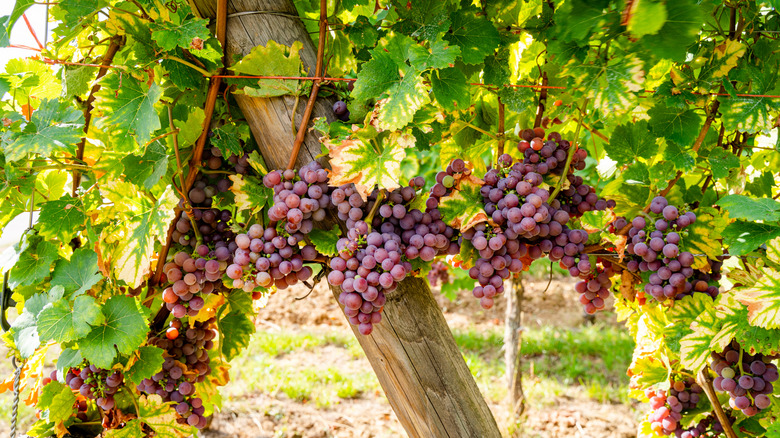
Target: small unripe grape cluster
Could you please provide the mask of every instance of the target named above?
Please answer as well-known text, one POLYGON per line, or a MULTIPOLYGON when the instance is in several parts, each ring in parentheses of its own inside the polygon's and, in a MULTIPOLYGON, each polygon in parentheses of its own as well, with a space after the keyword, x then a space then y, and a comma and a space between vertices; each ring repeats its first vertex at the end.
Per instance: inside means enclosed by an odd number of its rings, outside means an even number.
POLYGON ((312 229, 315 221, 322 221, 326 216, 326 209, 330 203, 328 182, 328 173, 317 161, 312 161, 297 171, 293 170, 280 171, 276 170, 270 172, 263 177, 263 182, 265 186, 274 190, 274 205, 269 209, 268 214, 270 220, 276 222, 283 222, 286 233, 293 234, 299 231, 307 235, 312 229))
POLYGON ((203 429, 207 424, 207 420, 203 415, 205 411, 202 400, 195 395, 195 384, 204 381, 211 372, 208 350, 213 348, 217 333, 214 328, 216 320, 212 318, 206 321, 189 324, 177 319, 172 320, 169 327, 164 335, 152 337, 148 343, 164 350, 164 359, 162 370, 151 377, 143 380, 138 386, 139 391, 149 394, 156 394, 162 397, 163 401, 172 401, 176 403, 175 409, 179 417, 177 422, 203 429))
POLYGON ((737 341, 733 340, 722 353, 712 353, 710 367, 718 376, 714 380, 713 385, 716 390, 722 392, 726 392, 730 395, 729 403, 732 409, 740 410, 747 416, 752 416, 771 405, 770 395, 773 391, 773 382, 778 381, 778 369, 776 365, 770 362, 774 357, 758 354, 752 355, 742 349, 737 341))
MULTIPOLYGON (((114 408, 115 404, 114 396, 119 390, 124 381, 123 375, 118 370, 108 370, 97 367, 93 363, 80 368, 78 367, 70 368, 64 378, 64 383, 69 386, 72 390, 77 391, 86 398, 95 400, 97 406, 104 411, 108 411, 114 408)), ((52 380, 57 380, 56 371, 52 373, 52 380)))
POLYGON ((653 410, 648 419, 651 423, 651 427, 657 434, 669 435, 673 434, 678 435, 682 430, 682 426, 680 422, 683 413, 696 407, 701 397, 703 390, 692 378, 686 378, 688 379, 672 381, 668 391, 662 390, 657 391, 647 390, 646 395, 650 400, 650 405, 653 410))
POLYGON ((257 287, 268 288, 275 285, 277 289, 285 289, 311 277, 313 270, 308 266, 304 266, 305 262, 314 260, 317 256, 317 250, 311 245, 300 246, 304 241, 304 234, 300 231, 286 237, 278 234, 276 229, 271 227, 265 228, 258 224, 252 224, 246 234, 237 234, 235 241, 235 248, 232 259, 233 263, 228 266, 226 270, 227 275, 232 281, 231 286, 236 289, 242 289, 247 292, 252 292, 255 299, 262 296, 263 291, 256 291, 257 287))

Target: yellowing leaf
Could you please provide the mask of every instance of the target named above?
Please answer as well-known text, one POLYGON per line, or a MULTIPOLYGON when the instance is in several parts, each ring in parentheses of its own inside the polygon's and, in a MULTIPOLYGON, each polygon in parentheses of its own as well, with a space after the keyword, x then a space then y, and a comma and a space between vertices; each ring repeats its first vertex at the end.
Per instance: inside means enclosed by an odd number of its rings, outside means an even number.
MULTIPOLYGON (((265 47, 259 45, 255 47, 237 63, 230 68, 237 74, 257 76, 302 76, 302 64, 299 53, 303 45, 300 41, 295 41, 290 48, 277 43, 270 39, 265 47)), ((299 80, 279 79, 242 79, 229 82, 239 84, 238 93, 256 97, 268 97, 299 93, 299 80)))
POLYGON ((780 328, 780 273, 770 268, 764 268, 764 275, 753 287, 745 289, 735 289, 734 292, 737 300, 748 307, 748 319, 751 325, 757 326, 768 329, 775 329, 780 328))
POLYGON ((260 179, 250 176, 235 174, 228 177, 233 183, 230 189, 235 195, 234 201, 238 211, 248 210, 253 214, 265 207, 273 197, 272 189, 266 188, 260 179))
POLYGON ((480 223, 488 222, 488 216, 483 207, 483 199, 480 192, 483 182, 471 174, 467 177, 460 180, 460 184, 457 190, 453 190, 452 194, 441 199, 439 204, 439 208, 443 220, 455 229, 459 229, 464 232, 480 223))
MULTIPOLYGON (((366 199, 376 185, 389 191, 400 187, 401 171, 400 164, 406 155, 406 148, 414 146, 415 140, 413 136, 397 132, 384 131, 375 136, 370 132, 357 132, 349 138, 335 141, 325 137, 323 141, 329 152, 331 169, 329 182, 333 185, 340 185, 354 183, 361 196, 366 199)), ((372 126, 366 130, 374 130, 372 126)))

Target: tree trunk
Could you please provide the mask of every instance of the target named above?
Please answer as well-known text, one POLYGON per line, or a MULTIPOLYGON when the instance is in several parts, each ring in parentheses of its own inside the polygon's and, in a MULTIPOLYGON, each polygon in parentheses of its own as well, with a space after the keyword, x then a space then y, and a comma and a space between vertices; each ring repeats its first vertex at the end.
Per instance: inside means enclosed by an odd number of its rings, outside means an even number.
POLYGON ((511 410, 517 417, 524 413, 525 405, 524 395, 522 387, 522 358, 521 354, 522 336, 522 309, 524 290, 522 280, 518 278, 510 282, 506 296, 507 304, 506 311, 504 340, 506 372, 511 410))
MULTIPOLYGON (((382 322, 376 325, 371 336, 362 336, 352 327, 356 336, 366 354, 391 405, 404 428, 411 437, 472 437, 487 438, 501 436, 496 422, 479 390, 427 285, 423 280, 411 278, 402 282, 396 291, 388 294, 382 322)), ((254 46, 264 45, 270 40, 289 46, 295 41, 304 42, 300 54, 307 72, 313 74, 316 58, 316 50, 296 12, 291 0, 233 0, 228 3, 227 58, 235 54, 246 55, 254 46), (256 11, 277 12, 272 14, 256 11)), ((264 99, 235 95, 236 99, 248 122, 265 161, 272 168, 283 168, 289 159, 293 142, 291 119, 294 98, 288 97, 264 99)), ((315 134, 310 132, 306 136, 297 164, 304 164, 320 154, 320 144, 315 134)), ((192 0, 202 16, 212 18, 216 15, 216 0, 192 0)), ((333 117, 330 101, 319 99, 311 117, 333 117)), ((301 98, 295 120, 300 120, 306 101, 301 98)), ((340 292, 333 289, 334 296, 340 292)))

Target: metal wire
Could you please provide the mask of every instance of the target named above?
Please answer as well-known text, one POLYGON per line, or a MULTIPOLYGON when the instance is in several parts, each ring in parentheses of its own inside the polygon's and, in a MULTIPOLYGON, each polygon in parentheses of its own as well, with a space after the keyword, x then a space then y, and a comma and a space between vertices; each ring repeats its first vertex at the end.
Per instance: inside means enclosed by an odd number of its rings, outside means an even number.
POLYGON ((11 420, 11 427, 10 438, 16 438, 16 430, 18 418, 18 408, 20 396, 20 382, 22 367, 16 361, 15 356, 12 360, 13 365, 15 368, 15 373, 13 385, 13 400, 11 420))

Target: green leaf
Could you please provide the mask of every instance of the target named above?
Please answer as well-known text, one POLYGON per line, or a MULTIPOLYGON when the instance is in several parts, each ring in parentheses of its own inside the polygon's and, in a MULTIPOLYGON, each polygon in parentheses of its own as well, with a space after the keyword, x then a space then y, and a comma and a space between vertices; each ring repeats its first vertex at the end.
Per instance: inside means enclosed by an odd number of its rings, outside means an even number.
MULTIPOLYGON (((721 44, 715 47, 710 62, 703 67, 699 75, 699 80, 710 80, 714 81, 723 78, 727 78, 730 71, 737 66, 739 59, 743 56, 747 49, 744 43, 735 40, 727 39, 721 44)), ((729 81, 723 80, 724 85, 729 84, 733 90, 733 86, 729 81)))
POLYGON ((89 248, 84 247, 76 250, 72 255, 70 260, 61 259, 57 261, 52 276, 51 284, 53 286, 62 285, 67 294, 73 293, 77 295, 88 290, 103 278, 98 269, 97 254, 89 248))
POLYGON ((740 163, 739 158, 730 151, 720 148, 716 148, 709 155, 708 160, 712 169, 713 178, 718 179, 727 177, 732 169, 736 169, 740 167, 740 163))
POLYGON ((646 35, 640 40, 646 49, 661 58, 666 58, 681 62, 685 60, 687 48, 697 40, 699 31, 704 22, 700 8, 694 0, 677 0, 665 3, 666 9, 666 20, 661 30, 651 35, 646 35))
POLYGON ((25 157, 29 153, 33 153, 48 156, 57 151, 68 151, 75 150, 75 144, 79 142, 83 133, 83 126, 84 122, 83 113, 66 102, 54 99, 44 99, 39 108, 32 115, 31 120, 20 133, 14 136, 12 142, 3 149, 7 161, 16 161, 25 157))
POLYGON ((122 163, 124 167, 124 173, 127 181, 149 190, 156 185, 165 174, 167 170, 168 158, 165 148, 161 142, 155 141, 149 145, 142 156, 131 154, 122 159, 122 163))
POLYGON ((483 200, 480 191, 483 182, 477 178, 470 176, 459 181, 455 190, 448 196, 441 198, 439 205, 439 210, 444 221, 455 229, 459 229, 465 231, 475 226, 488 220, 488 216, 483 207, 483 200))
POLYGON ((236 174, 228 177, 233 182, 230 189, 235 195, 234 203, 238 211, 248 210, 253 214, 262 209, 272 201, 273 197, 273 190, 266 187, 259 178, 247 175, 236 174))
POLYGON ((680 340, 681 347, 680 354, 682 366, 696 374, 705 366, 711 351, 711 344, 720 330, 720 326, 716 319, 714 310, 708 310, 699 315, 690 325, 691 332, 680 340))
POLYGON ((161 128, 160 119, 154 107, 162 95, 163 89, 155 82, 148 84, 137 79, 131 75, 125 74, 110 73, 101 80, 101 89, 96 93, 95 112, 98 116, 93 121, 94 125, 107 133, 113 149, 120 152, 128 152, 136 150, 139 145, 145 145, 152 137, 152 133, 161 128))
POLYGON ((780 221, 780 202, 770 198, 765 198, 755 199, 742 195, 733 194, 722 197, 716 204, 726 209, 729 213, 729 217, 733 219, 743 219, 749 221, 780 221))
POLYGON ((114 359, 118 353, 128 355, 134 352, 146 339, 148 329, 144 316, 137 307, 135 300, 131 297, 121 295, 112 297, 103 305, 104 322, 95 328, 79 343, 82 354, 86 360, 99 367, 108 369, 112 367, 114 359))
POLYGON ((388 96, 381 105, 378 112, 378 126, 382 129, 394 131, 402 128, 412 121, 415 113, 426 104, 430 102, 430 98, 422 76, 407 71, 405 76, 397 83, 392 86, 387 92, 388 96))
POLYGON ((65 376, 67 369, 80 365, 83 361, 83 357, 78 349, 67 348, 62 350, 61 354, 57 360, 56 365, 59 374, 61 371, 65 376))
POLYGON ((63 343, 78 339, 88 334, 93 326, 101 324, 104 318, 99 307, 92 296, 83 295, 75 298, 72 309, 69 300, 64 298, 46 306, 38 316, 38 330, 41 341, 53 340, 59 343, 63 343))
POLYGON ((451 18, 452 24, 450 32, 446 34, 444 38, 454 46, 459 46, 461 50, 461 58, 465 64, 478 64, 482 62, 486 56, 494 51, 499 45, 500 41, 500 37, 498 32, 492 23, 484 17, 476 15, 473 10, 460 10, 451 14, 451 18))
POLYGON ((617 126, 613 132, 609 142, 604 146, 609 157, 621 164, 626 164, 634 162, 638 158, 643 158, 648 159, 652 157, 657 153, 658 147, 653 136, 650 134, 647 121, 642 120, 635 123, 628 123, 617 126))
POLYGON ((420 40, 433 40, 441 33, 449 29, 450 25, 449 14, 458 7, 457 3, 450 0, 417 0, 413 4, 402 0, 394 0, 393 3, 396 11, 401 19, 392 27, 403 33, 417 38, 420 40))
POLYGON ((180 23, 162 21, 155 22, 151 24, 152 33, 151 34, 152 39, 165 51, 173 51, 177 46, 190 50, 193 39, 198 38, 205 41, 211 36, 208 27, 208 20, 204 19, 190 18, 180 23))
POLYGON ((37 332, 36 315, 26 310, 21 315, 15 319, 11 327, 14 344, 16 348, 24 359, 28 358, 33 355, 40 345, 40 340, 37 332))
POLYGON ((656 34, 662 28, 666 21, 667 15, 666 7, 663 3, 650 0, 640 0, 636 2, 632 8, 632 13, 628 22, 627 28, 630 33, 637 38, 641 38, 642 36, 656 34))
POLYGON ((432 87, 432 91, 437 101, 443 107, 449 111, 453 111, 465 109, 470 105, 470 92, 467 79, 460 70, 453 68, 447 68, 431 74, 430 78, 432 87))
POLYGON ((240 137, 237 131, 236 125, 227 125, 212 130, 214 135, 211 139, 211 144, 219 149, 223 157, 230 157, 231 155, 242 156, 243 154, 243 150, 240 141, 240 137))
POLYGON ((608 3, 606 0, 574 0, 571 2, 566 2, 555 13, 555 25, 552 31, 557 34, 555 39, 559 39, 563 41, 569 41, 576 40, 580 41, 587 40, 593 29, 596 28, 606 15, 604 10, 608 3))
POLYGON ((372 59, 363 64, 361 69, 358 73, 351 96, 355 101, 364 102, 373 99, 377 99, 392 86, 398 83, 401 79, 398 66, 390 55, 380 50, 375 50, 372 54, 372 59))
POLYGON ((42 206, 38 222, 39 231, 41 236, 48 239, 58 239, 61 243, 66 243, 70 242, 77 232, 83 230, 86 222, 87 218, 83 210, 84 206, 79 198, 73 198, 67 195, 58 200, 45 202, 42 206))
POLYGON ((456 46, 449 46, 446 41, 440 39, 430 43, 430 49, 427 49, 420 45, 415 45, 410 48, 409 53, 409 61, 417 70, 422 71, 429 68, 442 69, 452 66, 455 61, 460 54, 460 47, 456 46))
POLYGON ((30 244, 21 254, 18 260, 10 272, 9 281, 10 288, 38 283, 49 275, 51 265, 57 258, 57 245, 50 242, 41 240, 38 238, 33 238, 30 244))
POLYGON ((744 255, 756 249, 766 242, 780 236, 780 226, 771 224, 749 222, 738 220, 726 227, 723 233, 724 244, 729 247, 729 252, 732 256, 737 255, 744 255))
POLYGON ((676 143, 672 141, 667 141, 663 153, 664 160, 673 164, 674 169, 686 171, 694 168, 696 163, 691 148, 676 143))
POLYGON ((747 306, 748 314, 748 319, 751 325, 757 326, 767 329, 776 329, 780 328, 780 273, 773 269, 765 268, 763 277, 752 287, 744 289, 738 288, 734 290, 735 298, 744 305, 747 306))
POLYGON ((0 24, 3 28, 3 30, 0 34, 0 47, 6 47, 11 44, 10 40, 11 32, 18 19, 35 3, 34 0, 16 0, 16 1, 10 15, 0 17, 0 24))
POLYGON ((255 333, 255 328, 254 324, 248 316, 241 312, 233 311, 219 320, 219 330, 223 335, 221 338, 221 351, 227 361, 229 361, 236 357, 241 351, 247 347, 251 338, 251 335, 255 333))
POLYGON ((682 146, 688 147, 692 145, 698 135, 702 122, 701 118, 694 110, 686 110, 675 108, 671 108, 658 104, 648 111, 648 114, 651 118, 649 124, 651 131, 657 136, 663 137, 682 146))
POLYGON ((136 385, 140 384, 143 379, 150 378, 161 370, 164 361, 163 350, 155 346, 144 346, 137 349, 137 353, 134 357, 134 361, 128 370, 124 373, 126 377, 136 385))
POLYGON ((63 0, 58 2, 57 6, 51 10, 52 16, 61 22, 57 29, 58 34, 65 34, 76 28, 86 19, 92 16, 99 10, 108 6, 108 2, 104 0, 63 0))
POLYGON ((142 395, 138 400, 138 417, 128 421, 124 427, 120 429, 112 429, 104 432, 105 438, 135 438, 147 435, 145 431, 145 426, 152 430, 156 438, 182 438, 196 434, 196 429, 186 423, 181 424, 176 421, 179 417, 174 408, 170 403, 164 403, 161 397, 156 394, 152 395, 142 395))
POLYGON ((56 381, 53 381, 44 386, 38 399, 37 408, 46 411, 43 416, 49 421, 55 423, 62 423, 73 415, 74 411, 74 404, 76 401, 76 397, 73 392, 68 386, 56 381))
MULTIPOLYGON (((301 76, 303 68, 299 53, 303 45, 300 41, 295 41, 290 48, 277 43, 270 39, 265 47, 260 45, 256 46, 237 63, 230 68, 237 74, 260 76, 301 76)), ((239 85, 237 92, 256 97, 268 97, 292 94, 300 94, 300 84, 298 80, 278 79, 243 79, 238 81, 229 81, 229 83, 235 83, 239 85)))
POLYGON ((353 23, 344 30, 348 36, 350 41, 357 47, 372 47, 376 44, 379 34, 376 28, 370 22, 367 17, 361 15, 357 17, 354 23, 353 23))
POLYGON ((387 131, 377 134, 373 127, 368 126, 365 133, 356 133, 356 138, 340 140, 336 142, 328 138, 324 139, 324 145, 329 149, 330 163, 332 170, 330 184, 336 186, 345 184, 354 183, 362 197, 366 199, 375 186, 389 190, 400 187, 401 173, 400 163, 406 155, 405 148, 413 146, 415 140, 413 136, 396 132, 387 131), (376 144, 380 144, 380 151, 374 148, 376 144))
POLYGON ((314 229, 308 234, 309 239, 319 253, 331 257, 336 256, 338 252, 336 244, 342 234, 337 224, 335 225, 329 230, 314 229))
POLYGON ((92 67, 84 66, 79 67, 65 66, 62 71, 63 79, 63 96, 71 97, 84 96, 89 92, 91 83, 96 75, 96 69, 92 67))
POLYGON ((181 147, 184 145, 194 145, 201 134, 204 124, 205 114, 202 108, 195 108, 188 111, 186 121, 182 120, 174 120, 174 124, 179 130, 178 138, 181 147))
MULTIPOLYGON (((720 102, 719 110, 722 115, 722 123, 727 131, 737 130, 752 133, 763 133, 768 134, 773 128, 773 118, 780 109, 780 102, 777 98, 765 97, 728 96, 719 98, 720 102)), ((777 79, 777 71, 770 69, 760 69, 756 67, 746 67, 738 72, 745 76, 744 81, 749 81, 751 86, 750 90, 751 94, 762 95, 773 95, 778 94, 777 79)))
MULTIPOLYGON (((723 232, 727 225, 727 221, 716 209, 700 207, 696 211, 697 217, 696 221, 687 228, 687 233, 684 237, 680 247, 682 251, 687 251, 693 254, 704 254, 710 259, 715 260, 722 255, 722 245, 720 241, 723 232)), ((695 257, 694 264, 691 266, 695 269, 703 269, 708 266, 706 259, 702 257, 695 257)))

